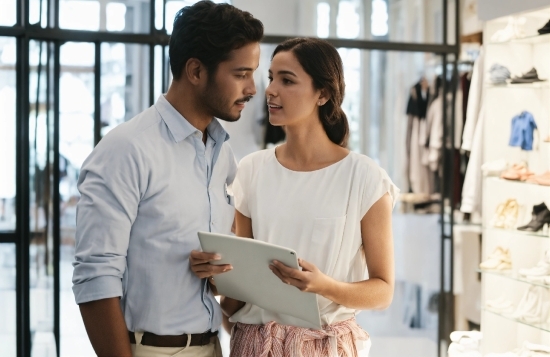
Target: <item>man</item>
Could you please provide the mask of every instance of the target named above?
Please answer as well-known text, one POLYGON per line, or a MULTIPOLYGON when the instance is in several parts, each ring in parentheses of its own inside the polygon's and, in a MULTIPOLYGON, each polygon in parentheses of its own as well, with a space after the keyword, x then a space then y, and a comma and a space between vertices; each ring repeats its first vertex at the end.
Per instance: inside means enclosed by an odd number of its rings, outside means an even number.
MULTIPOLYGON (((225 142, 229 137, 215 117, 229 122, 238 120, 246 102, 256 93, 253 76, 259 61, 259 42, 263 36, 263 24, 249 14, 229 5, 202 1, 177 13, 169 46, 170 62, 174 80, 166 94, 159 97, 155 105, 110 132, 98 145, 83 165, 79 181, 81 196, 78 206, 73 288, 91 342, 98 356, 131 356, 142 357, 173 356, 222 356, 217 334, 223 316, 207 279, 199 279, 190 271, 189 256, 191 251, 200 249, 197 231, 230 232, 235 213, 226 190, 236 174, 236 163, 231 149, 225 142)), ((232 269, 223 265, 219 271, 232 269)))

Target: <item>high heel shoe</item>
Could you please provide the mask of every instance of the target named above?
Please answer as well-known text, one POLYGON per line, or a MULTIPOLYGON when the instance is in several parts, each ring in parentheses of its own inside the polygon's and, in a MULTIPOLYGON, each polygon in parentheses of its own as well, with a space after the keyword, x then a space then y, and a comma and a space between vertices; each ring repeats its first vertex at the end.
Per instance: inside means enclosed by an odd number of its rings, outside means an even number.
POLYGON ((532 220, 526 225, 517 228, 518 230, 523 231, 532 232, 536 232, 542 229, 546 225, 550 225, 550 211, 544 203, 539 204, 533 207, 532 216, 532 220))

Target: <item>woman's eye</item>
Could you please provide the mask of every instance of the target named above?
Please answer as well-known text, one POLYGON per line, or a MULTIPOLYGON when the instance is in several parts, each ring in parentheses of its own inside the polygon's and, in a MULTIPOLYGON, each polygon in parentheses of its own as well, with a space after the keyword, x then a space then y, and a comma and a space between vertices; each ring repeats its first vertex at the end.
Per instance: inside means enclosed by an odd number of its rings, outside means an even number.
POLYGON ((268 79, 270 83, 273 81, 273 77, 269 76, 268 75, 268 79))
POLYGON ((286 84, 292 84, 293 82, 287 79, 283 79, 283 83, 286 84))

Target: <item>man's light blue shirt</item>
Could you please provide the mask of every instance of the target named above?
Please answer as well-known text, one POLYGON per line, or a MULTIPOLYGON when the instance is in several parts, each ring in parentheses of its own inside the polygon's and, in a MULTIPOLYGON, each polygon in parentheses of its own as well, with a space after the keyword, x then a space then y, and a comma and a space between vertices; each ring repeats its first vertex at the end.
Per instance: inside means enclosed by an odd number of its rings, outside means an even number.
POLYGON ((222 319, 221 310, 206 280, 197 278, 190 269, 188 259, 192 249, 200 250, 197 231, 209 231, 230 234, 234 216, 234 209, 227 191, 235 176, 237 166, 232 150, 225 141, 230 137, 215 118, 209 126, 206 146, 202 140, 203 134, 193 126, 161 95, 155 104, 131 120, 115 128, 104 137, 83 164, 78 184, 81 197, 77 207, 76 245, 73 281, 73 289, 77 304, 108 298, 121 297, 121 306, 128 329, 132 331, 145 331, 160 335, 175 335, 218 330, 222 319))

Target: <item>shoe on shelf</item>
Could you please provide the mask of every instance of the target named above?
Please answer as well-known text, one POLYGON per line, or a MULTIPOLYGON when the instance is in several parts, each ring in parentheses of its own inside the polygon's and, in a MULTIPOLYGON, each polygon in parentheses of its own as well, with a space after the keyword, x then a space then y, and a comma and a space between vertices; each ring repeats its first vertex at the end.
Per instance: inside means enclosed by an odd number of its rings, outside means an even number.
POLYGON ((541 277, 550 276, 550 250, 547 250, 543 259, 537 263, 533 268, 527 268, 519 269, 519 274, 526 277, 541 277))
POLYGON ((548 301, 548 293, 546 289, 540 286, 531 286, 521 300, 516 310, 512 316, 517 319, 532 324, 536 324, 544 322, 547 320, 550 307, 550 301, 548 301))
POLYGON ((509 17, 506 27, 494 33, 494 34, 491 38, 491 42, 506 42, 515 39, 525 37, 525 32, 521 26, 526 22, 526 18, 519 18, 509 17))
POLYGON ((484 176, 495 176, 499 177, 502 173, 508 169, 508 163, 507 161, 503 159, 499 159, 499 160, 492 161, 484 163, 481 168, 484 176))
POLYGON ((491 67, 489 71, 489 82, 493 84, 494 85, 504 85, 508 82, 506 81, 511 78, 511 74, 509 70, 505 67, 497 63, 496 63, 491 66, 491 67))
POLYGON ((531 70, 527 72, 520 76, 513 77, 511 83, 514 84, 524 84, 545 81, 545 79, 540 79, 538 76, 537 70, 533 67, 531 70))
POLYGON ((507 229, 513 229, 516 224, 518 216, 519 206, 517 200, 513 199, 509 199, 504 202, 498 205, 493 218, 491 225, 496 228, 507 229))
POLYGON ((461 343, 466 339, 473 341, 481 341, 483 336, 483 333, 479 331, 455 331, 450 334, 450 340, 453 342, 461 343))
POLYGON ((528 170, 527 166, 524 162, 519 164, 514 164, 507 170, 503 172, 500 176, 502 178, 507 180, 522 181, 526 181, 530 176, 534 175, 534 172, 528 170))
POLYGON ((543 34, 549 34, 550 32, 550 19, 543 27, 538 30, 538 33, 542 35, 543 34))
POLYGON ((524 349, 529 351, 541 353, 550 355, 550 346, 548 346, 537 344, 531 343, 527 341, 524 341, 523 347, 524 349))
POLYGON ((500 313, 505 315, 509 315, 513 313, 515 309, 511 301, 508 300, 502 296, 502 297, 499 298, 494 300, 487 300, 486 303, 486 307, 495 312, 500 313))
POLYGON ((540 175, 534 175, 529 177, 526 181, 527 183, 531 183, 538 184, 544 186, 550 186, 550 171, 548 171, 540 175))
POLYGON ((457 342, 453 342, 449 345, 447 357, 482 357, 482 355, 479 351, 479 346, 472 348, 468 346, 463 345, 457 342))
POLYGON ((523 226, 516 228, 521 231, 532 232, 537 232, 542 229, 546 225, 550 225, 550 211, 545 204, 545 202, 533 207, 532 217, 531 221, 527 224, 523 226))
POLYGON ((512 268, 511 256, 509 250, 499 246, 495 250, 494 252, 489 255, 487 259, 480 264, 480 268, 484 270, 496 270, 501 271, 508 270, 512 268))

